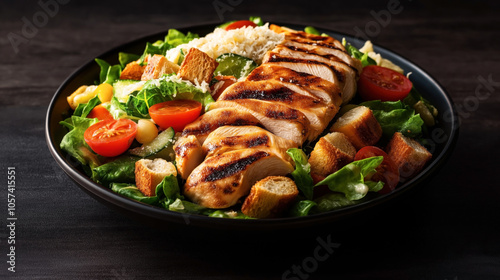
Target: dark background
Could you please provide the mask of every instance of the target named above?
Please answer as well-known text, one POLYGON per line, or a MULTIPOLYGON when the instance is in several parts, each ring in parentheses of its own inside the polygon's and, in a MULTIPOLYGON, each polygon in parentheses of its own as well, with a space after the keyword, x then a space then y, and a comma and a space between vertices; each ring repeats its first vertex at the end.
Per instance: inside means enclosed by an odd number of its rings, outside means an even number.
POLYGON ((352 218, 347 222, 334 223, 299 235, 292 232, 272 232, 257 235, 221 231, 212 232, 186 227, 159 230, 130 219, 102 205, 80 190, 57 165, 48 151, 44 136, 44 121, 48 103, 59 85, 77 68, 107 50, 136 38, 174 28, 246 18, 251 15, 260 15, 265 20, 318 26, 354 35, 357 27, 363 31, 368 23, 377 20, 373 14, 386 9, 389 1, 282 1, 219 0, 215 1, 163 1, 126 3, 122 1, 73 1, 58 5, 58 12, 15 48, 8 39, 8 33, 22 34, 23 17, 31 21, 36 13, 42 10, 37 1, 3 0, 0 4, 0 150, 2 182, 0 189, 0 275, 19 278, 104 279, 281 279, 283 273, 313 256, 320 239, 338 244, 329 257, 301 279, 363 279, 500 279, 500 190, 497 179, 500 135, 499 104, 500 81, 499 62, 499 5, 493 1, 399 1, 404 9, 369 39, 408 58, 434 76, 449 92, 458 108, 461 120, 460 135, 455 151, 447 163, 430 182, 411 194, 370 215, 352 218), (7 166, 16 166, 16 273, 8 272, 7 217, 7 166), (482 77, 493 81, 488 99, 478 100, 474 95, 482 77), (236 5, 219 16, 213 4, 232 3, 236 5))

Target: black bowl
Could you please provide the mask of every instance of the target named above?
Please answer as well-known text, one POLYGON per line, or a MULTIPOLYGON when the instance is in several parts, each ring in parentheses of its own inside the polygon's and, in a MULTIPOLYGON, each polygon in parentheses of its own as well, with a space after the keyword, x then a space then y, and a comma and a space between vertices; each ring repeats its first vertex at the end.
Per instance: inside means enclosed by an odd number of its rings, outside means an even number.
MULTIPOLYGON (((59 123, 70 109, 65 98, 81 85, 92 84, 99 78, 99 68, 94 61, 90 61, 81 67, 67 78, 56 92, 48 108, 46 119, 46 140, 51 154, 62 169, 85 191, 99 201, 118 210, 128 216, 157 227, 169 228, 175 224, 216 229, 257 230, 262 231, 279 229, 300 228, 320 225, 351 217, 355 214, 367 213, 374 208, 386 204, 412 189, 423 185, 445 162, 451 153, 458 137, 458 118, 453 108, 451 98, 439 83, 423 70, 405 58, 379 46, 375 46, 375 51, 381 54, 403 68, 407 72, 412 72, 411 78, 415 86, 425 98, 437 107, 439 114, 437 125, 430 131, 429 148, 433 155, 432 160, 419 175, 408 181, 389 194, 377 196, 367 201, 351 206, 324 213, 303 217, 269 219, 241 220, 214 218, 197 215, 179 213, 137 202, 117 194, 107 188, 92 181, 84 172, 79 163, 60 149, 60 142, 67 131, 59 123)), ((138 39, 126 44, 114 48, 98 57, 114 64, 118 63, 118 52, 141 53, 147 42, 153 42, 163 38, 166 32, 156 34, 138 39)), ((362 46, 363 42, 351 36, 328 30, 319 30, 340 40, 344 38, 353 45, 358 47, 362 46)), ((203 25, 179 30, 183 32, 190 31, 202 35, 211 32, 216 25, 203 25)), ((292 28, 303 29, 303 27, 286 24, 292 28)))

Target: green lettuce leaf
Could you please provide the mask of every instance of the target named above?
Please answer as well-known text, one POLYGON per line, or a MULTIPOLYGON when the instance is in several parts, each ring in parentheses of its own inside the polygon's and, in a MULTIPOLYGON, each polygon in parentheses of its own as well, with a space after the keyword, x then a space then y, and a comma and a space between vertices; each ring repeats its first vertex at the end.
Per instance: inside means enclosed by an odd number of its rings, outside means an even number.
POLYGON ((332 194, 327 194, 318 198, 314 200, 316 206, 313 211, 320 213, 330 211, 351 205, 357 204, 359 202, 357 201, 349 200, 344 194, 338 193, 330 193, 332 194))
POLYGON ((370 65, 375 65, 377 64, 375 60, 374 60, 368 56, 368 53, 364 53, 360 51, 355 47, 350 44, 351 43, 346 43, 344 38, 343 42, 342 42, 345 47, 347 52, 353 57, 359 59, 361 62, 363 67, 370 65))
POLYGON ((150 197, 149 196, 145 196, 136 186, 132 184, 122 183, 112 183, 110 187, 111 187, 112 191, 113 191, 119 194, 137 201, 152 205, 157 205, 158 203, 158 197, 154 196, 150 197))
POLYGON ((73 116, 69 119, 65 120, 63 125, 67 127, 71 127, 71 129, 62 139, 60 144, 60 148, 76 159, 85 167, 89 164, 91 168, 99 165, 96 157, 91 153, 89 148, 84 139, 84 133, 87 128, 98 121, 97 119, 93 119, 76 116, 73 116))
POLYGON ((135 183, 135 163, 140 158, 132 157, 120 157, 120 158, 105 164, 99 166, 92 169, 92 180, 102 184, 102 185, 107 186, 114 182, 117 183, 135 183))
POLYGON ((73 116, 87 117, 87 115, 91 112, 93 108, 102 103, 97 95, 96 96, 89 100, 87 103, 83 104, 78 104, 78 105, 73 114, 73 116))
POLYGON ((381 164, 383 160, 382 155, 377 157, 372 157, 350 163, 334 173, 328 176, 323 180, 314 186, 324 185, 328 185, 329 189, 335 192, 339 192, 344 193, 347 199, 352 200, 358 200, 362 198, 370 191, 379 191, 383 187, 383 183, 374 185, 370 183, 368 186, 363 179, 369 174, 376 172, 375 168, 381 164))
POLYGON ((381 126, 385 137, 388 138, 392 137, 395 132, 400 132, 404 135, 410 137, 415 137, 420 135, 422 131, 423 121, 419 114, 415 114, 414 110, 400 101, 389 101, 383 102, 379 100, 362 102, 360 105, 368 107, 372 110, 374 115, 381 126))
POLYGON ((104 83, 104 82, 108 83, 112 85, 115 81, 119 79, 121 72, 122 68, 119 64, 111 66, 110 64, 103 60, 98 58, 95 59, 96 62, 100 67, 101 68, 99 76, 100 78, 100 84, 104 83))
POLYGON ((301 216, 305 216, 309 215, 310 211, 318 204, 316 202, 309 200, 300 200, 293 204, 289 211, 289 215, 295 217, 301 216))
POLYGON ((194 39, 199 38, 198 34, 193 33, 189 32, 187 34, 183 34, 183 33, 175 29, 169 29, 168 33, 165 38, 165 42, 168 43, 171 48, 174 48, 180 45, 188 43, 194 39))
POLYGON ((287 154, 294 160, 295 164, 295 170, 291 174, 293 177, 298 188, 304 195, 308 199, 312 199, 313 195, 313 180, 310 174, 310 165, 308 162, 307 156, 305 154, 301 149, 293 148, 287 150, 287 154))
POLYGON ((149 118, 149 114, 148 111, 150 107, 158 103, 179 99, 190 99, 195 100, 201 103, 203 107, 207 110, 209 105, 214 102, 214 101, 211 95, 208 91, 203 91, 192 84, 188 81, 181 80, 171 73, 170 75, 165 75, 161 78, 148 81, 139 92, 133 93, 130 95, 126 105, 127 114, 133 116, 143 118, 149 118))
POLYGON ((140 57, 139 55, 135 54, 120 52, 119 51, 118 58, 121 66, 123 70, 127 64, 134 61, 138 60, 140 57))
POLYGON ((264 23, 261 17, 250 16, 249 19, 249 20, 253 22, 258 26, 263 26, 264 24, 264 23))

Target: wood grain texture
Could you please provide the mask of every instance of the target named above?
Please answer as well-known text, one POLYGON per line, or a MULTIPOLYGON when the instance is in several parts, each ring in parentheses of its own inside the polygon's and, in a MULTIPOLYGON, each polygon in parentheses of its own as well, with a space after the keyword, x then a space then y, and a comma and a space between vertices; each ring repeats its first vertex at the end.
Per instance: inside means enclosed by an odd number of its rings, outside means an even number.
MULTIPOLYGON (((8 39, 9 32, 22 34, 23 17, 30 19, 41 9, 36 1, 1 1, 0 6, 0 125, 1 129, 0 150, 2 175, 8 166, 15 166, 18 173, 17 188, 18 225, 16 275, 7 271, 6 191, 0 186, 0 277, 62 279, 281 279, 284 273, 313 255, 319 238, 337 243, 339 247, 306 276, 311 279, 498 279, 500 258, 500 189, 497 185, 499 126, 500 84, 493 84, 489 98, 474 103, 474 95, 482 77, 500 83, 499 31, 499 3, 492 1, 440 1, 400 1, 403 9, 371 40, 406 57, 429 72, 445 87, 461 110, 460 137, 455 152, 446 165, 426 186, 370 216, 346 223, 333 224, 301 236, 279 233, 257 236, 238 236, 174 227, 169 231, 161 231, 141 224, 105 207, 80 190, 59 168, 48 151, 44 137, 44 119, 51 97, 66 77, 80 66, 108 49, 136 38, 173 28, 221 22, 211 1, 157 1, 126 3, 122 1, 74 1, 59 6, 59 11, 25 43, 19 45, 17 54, 8 39)), ((318 26, 350 34, 375 20, 373 14, 386 9, 388 1, 360 1, 339 3, 318 1, 287 1, 280 4, 269 1, 243 1, 231 11, 224 13, 224 20, 239 19, 258 14, 266 20, 318 26)), ((289 279, 306 279, 290 274, 289 279)))

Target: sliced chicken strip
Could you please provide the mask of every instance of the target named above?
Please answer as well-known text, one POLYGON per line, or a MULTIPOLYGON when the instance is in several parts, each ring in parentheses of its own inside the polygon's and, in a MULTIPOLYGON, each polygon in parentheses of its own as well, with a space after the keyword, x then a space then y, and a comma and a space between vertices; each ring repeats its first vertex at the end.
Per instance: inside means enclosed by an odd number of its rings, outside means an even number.
POLYGON ((176 142, 174 146, 175 157, 177 170, 179 174, 184 180, 187 179, 190 174, 198 165, 202 163, 205 157, 201 146, 195 135, 189 135, 187 136, 181 136, 176 142))
POLYGON ((299 89, 306 90, 315 96, 321 99, 326 103, 331 103, 338 107, 342 103, 340 87, 328 81, 317 76, 302 72, 298 72, 286 67, 283 67, 266 63, 256 68, 247 76, 246 80, 254 81, 275 80, 279 81, 283 84, 295 91, 299 91, 299 89))
POLYGON ((220 155, 208 158, 191 173, 184 186, 184 195, 195 203, 208 208, 217 209, 227 208, 236 204, 244 196, 249 194, 251 186, 260 180, 268 176, 282 176, 292 172, 294 169, 290 163, 275 154, 257 149, 243 149, 241 150, 230 151, 220 155))
POLYGON ((206 139, 202 149, 207 158, 219 155, 225 152, 249 148, 254 148, 259 150, 273 153, 285 160, 290 162, 290 158, 286 152, 288 149, 297 147, 296 143, 290 140, 285 139, 275 135, 264 129, 254 126, 223 126, 212 132, 206 139))
POLYGON ((303 31, 297 31, 286 27, 278 26, 274 24, 270 25, 270 29, 278 33, 285 33, 285 39, 293 39, 299 41, 312 41, 318 43, 328 44, 337 48, 345 51, 345 47, 337 40, 329 36, 325 36, 310 34, 303 31))
POLYGON ((205 113, 192 123, 187 125, 182 132, 182 136, 195 135, 201 145, 209 134, 209 133, 221 126, 228 125, 238 126, 247 125, 251 125, 262 126, 258 119, 257 119, 251 114, 246 111, 242 111, 235 108, 228 107, 221 109, 211 110, 205 113))
POLYGON ((290 48, 283 46, 278 46, 271 52, 279 53, 281 56, 298 58, 308 60, 317 61, 329 65, 334 71, 337 75, 337 78, 344 83, 343 92, 343 102, 344 104, 351 100, 354 95, 355 95, 357 87, 357 74, 355 70, 337 58, 334 60, 318 55, 290 49, 290 48))
POLYGON ((244 81, 235 83, 226 89, 220 96, 218 101, 227 100, 231 100, 254 99, 270 101, 275 103, 284 105, 302 112, 306 116, 310 123, 310 127, 308 140, 312 141, 326 128, 336 112, 336 107, 332 104, 328 105, 321 101, 321 99, 315 97, 310 94, 306 95, 293 91, 289 88, 283 85, 279 81, 271 80, 265 81, 244 81))
POLYGON ((247 112, 251 114, 268 130, 276 135, 286 139, 291 140, 300 146, 307 139, 309 130, 309 122, 305 115, 299 111, 291 108, 290 107, 273 102, 253 99, 244 99, 240 100, 230 100, 232 101, 222 100, 218 101, 210 105, 210 110, 220 108, 233 108, 241 112, 247 112))
POLYGON ((294 41, 291 39, 287 39, 281 44, 287 47, 296 50, 306 52, 323 56, 327 56, 331 59, 335 57, 341 60, 345 63, 350 66, 357 71, 358 75, 362 71, 362 67, 361 63, 358 59, 351 57, 348 53, 337 48, 331 47, 330 45, 324 44, 319 45, 315 43, 308 44, 308 43, 294 41))
POLYGON ((313 60, 302 59, 286 56, 280 54, 275 52, 270 51, 264 56, 263 63, 270 65, 279 66, 288 68, 298 72, 301 72, 316 76, 326 80, 338 86, 342 89, 344 88, 344 83, 337 78, 339 77, 343 78, 342 73, 338 73, 327 64, 313 60))

